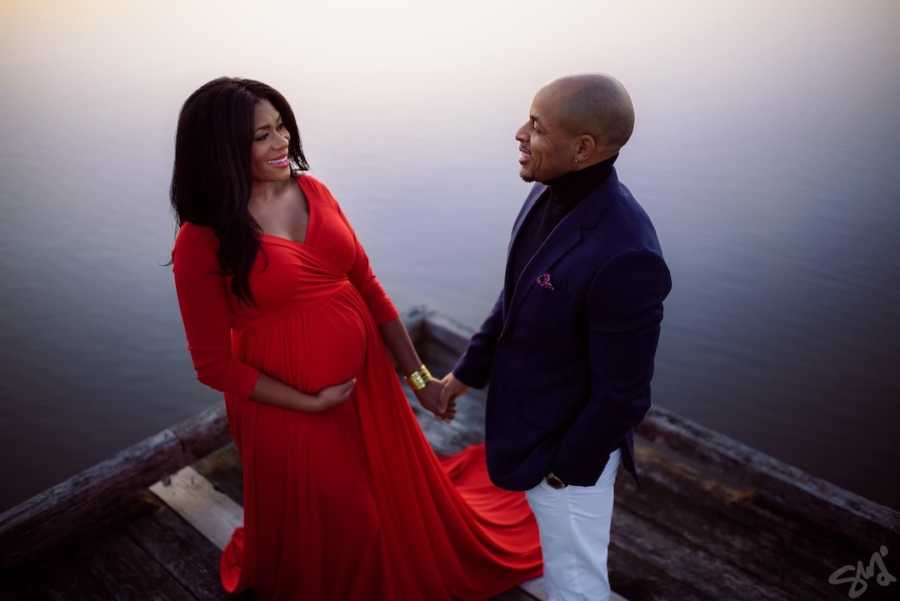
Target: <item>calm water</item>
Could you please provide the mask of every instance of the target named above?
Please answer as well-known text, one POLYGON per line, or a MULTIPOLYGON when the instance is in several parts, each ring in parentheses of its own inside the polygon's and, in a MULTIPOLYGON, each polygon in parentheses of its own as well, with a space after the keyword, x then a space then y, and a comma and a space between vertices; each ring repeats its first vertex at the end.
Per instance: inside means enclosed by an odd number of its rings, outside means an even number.
POLYGON ((624 8, 597 2, 561 2, 552 14, 545 3, 454 3, 437 8, 379 2, 377 9, 205 4, 124 9, 117 4, 6 2, 0 8, 0 282, 0 435, 3 441, 0 508, 8 507, 219 399, 194 379, 167 262, 175 230, 167 199, 177 110, 192 89, 220 74, 253 76, 279 88, 294 105, 314 171, 337 195, 372 257, 377 272, 401 309, 422 303, 473 326, 479 324, 499 290, 509 229, 528 186, 518 180, 514 136, 538 85, 564 73, 603 70, 618 75, 632 92, 638 115, 637 133, 618 161, 619 173, 655 221, 674 279, 658 355, 655 402, 870 498, 900 509, 898 428, 900 398, 900 3, 880 2, 696 3, 667 10, 652 2, 624 8))

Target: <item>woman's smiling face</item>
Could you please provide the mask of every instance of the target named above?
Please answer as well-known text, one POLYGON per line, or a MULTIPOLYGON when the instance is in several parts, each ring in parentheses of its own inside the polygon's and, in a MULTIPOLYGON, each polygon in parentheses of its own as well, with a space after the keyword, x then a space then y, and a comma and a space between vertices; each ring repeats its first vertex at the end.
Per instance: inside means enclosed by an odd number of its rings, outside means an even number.
POLYGON ((289 131, 283 122, 280 114, 268 100, 263 99, 256 103, 254 117, 254 131, 251 149, 251 175, 254 182, 283 181, 290 177, 290 163, 288 155, 289 131))

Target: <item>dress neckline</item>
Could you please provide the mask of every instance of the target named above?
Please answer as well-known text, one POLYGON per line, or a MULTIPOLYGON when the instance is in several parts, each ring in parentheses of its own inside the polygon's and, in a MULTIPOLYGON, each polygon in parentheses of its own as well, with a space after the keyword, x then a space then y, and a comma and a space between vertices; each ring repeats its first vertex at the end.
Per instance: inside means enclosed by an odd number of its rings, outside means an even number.
POLYGON ((308 214, 305 234, 302 242, 288 238, 264 232, 261 232, 261 236, 269 239, 272 241, 278 241, 301 246, 305 246, 309 244, 310 236, 313 230, 313 204, 309 191, 302 181, 304 179, 302 173, 294 178, 306 201, 308 214))

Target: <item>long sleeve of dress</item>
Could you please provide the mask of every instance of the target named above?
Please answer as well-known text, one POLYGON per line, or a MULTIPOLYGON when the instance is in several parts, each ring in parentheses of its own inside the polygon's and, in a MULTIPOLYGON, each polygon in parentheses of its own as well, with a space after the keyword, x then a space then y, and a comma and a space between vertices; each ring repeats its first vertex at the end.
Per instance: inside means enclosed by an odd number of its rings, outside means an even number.
POLYGON ((249 397, 255 387, 260 371, 238 360, 231 352, 231 331, 232 315, 227 296, 226 279, 220 275, 216 251, 218 243, 213 231, 187 223, 179 231, 172 254, 176 290, 189 351, 198 380, 214 389, 243 397, 249 397))
POLYGON ((368 306, 376 323, 380 324, 395 320, 399 317, 399 313, 392 300, 382 286, 372 270, 367 254, 358 239, 353 229, 336 200, 326 189, 326 194, 333 202, 340 216, 353 236, 355 248, 355 259, 352 267, 348 275, 349 279, 358 290, 368 306))

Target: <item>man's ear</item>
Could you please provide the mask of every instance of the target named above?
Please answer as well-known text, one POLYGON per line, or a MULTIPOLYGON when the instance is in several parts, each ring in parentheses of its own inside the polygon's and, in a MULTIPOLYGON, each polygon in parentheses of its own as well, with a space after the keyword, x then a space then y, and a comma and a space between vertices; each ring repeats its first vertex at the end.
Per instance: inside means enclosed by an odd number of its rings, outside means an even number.
POLYGON ((582 163, 594 155, 594 153, 598 146, 597 141, 594 137, 588 134, 580 134, 576 140, 576 146, 575 163, 582 163))

